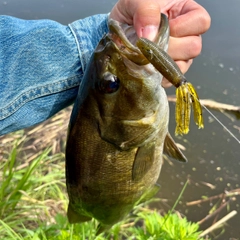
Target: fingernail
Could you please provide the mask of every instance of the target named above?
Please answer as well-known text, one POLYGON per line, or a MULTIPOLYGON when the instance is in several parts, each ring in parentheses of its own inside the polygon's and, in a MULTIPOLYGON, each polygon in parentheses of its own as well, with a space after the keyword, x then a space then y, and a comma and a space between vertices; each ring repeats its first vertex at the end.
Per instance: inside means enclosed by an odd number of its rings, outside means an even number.
POLYGON ((152 41, 154 41, 155 38, 157 34, 158 30, 158 26, 152 25, 148 25, 144 27, 142 31, 142 37, 146 38, 152 41))

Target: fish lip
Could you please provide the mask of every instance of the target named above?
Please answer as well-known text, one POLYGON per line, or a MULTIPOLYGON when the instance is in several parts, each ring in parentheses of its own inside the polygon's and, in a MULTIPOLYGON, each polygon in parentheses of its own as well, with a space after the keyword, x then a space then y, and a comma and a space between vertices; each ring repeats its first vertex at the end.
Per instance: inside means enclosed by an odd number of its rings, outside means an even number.
MULTIPOLYGON (((126 47, 132 50, 132 51, 136 51, 140 53, 140 50, 135 46, 134 45, 133 40, 132 42, 127 38, 130 36, 127 36, 127 31, 129 28, 127 27, 132 27, 126 24, 123 24, 119 22, 112 19, 109 19, 109 22, 108 22, 110 38, 118 45, 120 45, 124 44, 125 46, 126 47), (119 38, 117 39, 121 41, 119 42, 115 41, 118 40, 115 38, 119 38)), ((135 34, 137 38, 138 38, 136 34, 135 34)))
POLYGON ((135 44, 138 38, 138 37, 133 27, 126 24, 120 23, 118 21, 111 19, 109 19, 108 23, 109 29, 109 33, 108 35, 117 48, 117 49, 121 51, 121 53, 129 59, 138 64, 147 64, 148 62, 147 60, 140 50, 135 44))

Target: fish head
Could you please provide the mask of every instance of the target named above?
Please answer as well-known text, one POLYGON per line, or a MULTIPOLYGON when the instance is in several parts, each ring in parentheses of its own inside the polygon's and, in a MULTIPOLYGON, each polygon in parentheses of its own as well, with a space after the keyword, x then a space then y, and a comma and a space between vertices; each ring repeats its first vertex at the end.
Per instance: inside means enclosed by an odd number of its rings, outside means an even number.
POLYGON ((168 121, 168 103, 165 92, 161 85, 162 76, 144 56, 135 44, 138 39, 134 28, 110 19, 109 22, 109 33, 102 38, 97 47, 92 57, 91 63, 85 74, 85 88, 81 94, 82 96, 85 94, 89 105, 88 110, 90 115, 96 118, 100 135, 105 140, 114 144, 121 149, 126 149, 138 146, 149 140, 156 131, 167 129, 168 121))

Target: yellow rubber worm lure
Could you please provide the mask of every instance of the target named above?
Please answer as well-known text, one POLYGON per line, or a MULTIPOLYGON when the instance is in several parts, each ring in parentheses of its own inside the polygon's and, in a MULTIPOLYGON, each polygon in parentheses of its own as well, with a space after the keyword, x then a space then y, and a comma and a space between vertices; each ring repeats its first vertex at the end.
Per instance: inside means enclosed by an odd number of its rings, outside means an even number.
POLYGON ((149 40, 144 38, 140 38, 136 43, 138 47, 143 54, 154 67, 170 82, 176 87, 176 108, 175 112, 176 124, 175 134, 178 135, 187 134, 189 130, 190 116, 191 109, 190 105, 192 104, 192 106, 194 113, 194 120, 200 129, 204 127, 202 112, 202 108, 196 91, 192 84, 188 82, 177 65, 174 61, 164 50, 160 48, 154 43, 149 40))

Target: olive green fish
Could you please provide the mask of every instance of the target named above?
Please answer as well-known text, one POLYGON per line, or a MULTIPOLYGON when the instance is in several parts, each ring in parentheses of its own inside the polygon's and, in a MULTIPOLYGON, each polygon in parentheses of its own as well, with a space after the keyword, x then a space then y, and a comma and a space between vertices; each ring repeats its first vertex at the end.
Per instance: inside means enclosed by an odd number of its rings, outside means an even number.
MULTIPOLYGON (((122 220, 132 210, 134 206, 154 196, 158 189, 156 184, 161 169, 163 152, 185 163, 186 159, 178 148, 168 132, 169 108, 166 94, 161 85, 162 75, 156 68, 159 64, 156 60, 161 52, 167 50, 169 31, 168 20, 162 13, 159 31, 153 46, 143 39, 138 40, 132 27, 125 25, 109 19, 109 34, 105 35, 97 47, 86 70, 70 120, 66 152, 66 181, 69 198, 68 217, 70 223, 89 221, 93 218, 99 220, 98 234, 108 229, 114 224, 122 220), (154 57, 151 51, 150 58, 147 54, 149 49, 155 53, 154 57), (162 50, 157 52, 153 51, 154 46, 162 50)), ((186 83, 180 79, 175 79, 175 73, 170 81, 178 88, 186 83)), ((182 119, 178 121, 181 128, 185 128, 184 122, 189 120, 182 119)), ((190 107, 186 105, 181 111, 188 112, 190 107)), ((172 72, 176 69, 168 65, 168 71, 172 72)), ((168 55, 164 56, 169 62, 173 62, 168 55)), ((184 103, 180 95, 179 100, 181 107, 184 103)), ((185 86, 180 92, 185 91, 185 86)))

